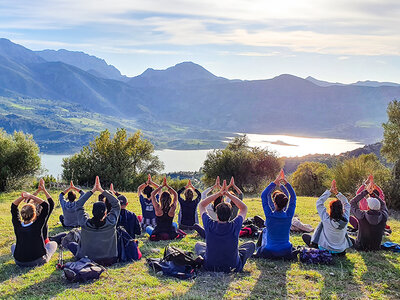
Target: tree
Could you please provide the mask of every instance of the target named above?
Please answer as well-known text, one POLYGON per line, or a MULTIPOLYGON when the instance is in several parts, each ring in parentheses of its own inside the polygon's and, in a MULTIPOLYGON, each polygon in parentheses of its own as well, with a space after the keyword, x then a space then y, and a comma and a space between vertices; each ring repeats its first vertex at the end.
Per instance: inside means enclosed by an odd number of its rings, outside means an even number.
POLYGON ((279 171, 281 166, 276 154, 266 149, 262 149, 258 147, 248 147, 248 138, 244 136, 234 138, 224 150, 215 150, 207 154, 207 157, 203 165, 203 171, 205 175, 203 179, 206 185, 214 184, 216 176, 220 176, 221 180, 230 180, 231 176, 235 177, 235 182, 239 188, 246 192, 254 192, 258 191, 260 187, 265 185, 267 180, 273 178, 279 171))
POLYGON ((389 207, 396 209, 400 209, 400 101, 394 100, 388 104, 387 113, 388 117, 388 121, 382 124, 384 131, 384 137, 382 143, 381 153, 386 157, 389 162, 394 162, 394 166, 392 170, 391 177, 384 186, 384 190, 386 195, 386 200, 389 207))
POLYGON ((79 152, 70 157, 63 160, 63 180, 72 180, 80 185, 87 185, 94 181, 97 174, 101 179, 106 186, 112 183, 120 190, 134 190, 141 182, 146 181, 148 173, 154 174, 163 168, 163 164, 154 153, 154 147, 149 141, 142 138, 140 131, 135 132, 133 135, 128 135, 125 129, 118 129, 112 138, 108 130, 103 131, 91 142, 79 152))
POLYGON ((383 146, 382 144, 381 153, 391 162, 397 162, 400 158, 400 101, 394 100, 388 104, 387 112, 388 118, 388 122, 382 124, 384 131, 383 146))
POLYGON ((339 191, 353 195, 354 195, 358 187, 365 181, 369 174, 374 175, 374 182, 382 187, 390 178, 390 170, 383 165, 379 160, 375 154, 371 153, 372 154, 363 154, 358 157, 345 160, 337 164, 333 169, 333 178, 336 180, 339 191))
POLYGON ((322 163, 316 162, 305 162, 300 164, 296 170, 291 177, 292 184, 298 195, 309 196, 320 196, 326 189, 329 185, 332 179, 331 173, 327 165, 322 163))
POLYGON ((31 135, 27 135, 22 132, 14 132, 13 135, 9 135, 2 129, 0 129, 0 191, 8 190, 13 188, 17 188, 24 184, 27 179, 35 175, 39 171, 41 164, 39 153, 39 148, 33 139, 31 135))

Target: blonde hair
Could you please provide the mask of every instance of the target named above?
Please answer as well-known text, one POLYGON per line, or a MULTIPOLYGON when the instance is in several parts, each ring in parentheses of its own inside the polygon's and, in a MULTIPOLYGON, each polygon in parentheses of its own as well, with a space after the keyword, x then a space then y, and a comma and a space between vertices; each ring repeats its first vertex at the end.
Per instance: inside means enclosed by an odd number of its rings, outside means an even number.
POLYGON ((36 216, 36 209, 35 205, 34 205, 30 203, 26 203, 22 208, 20 213, 22 218, 24 222, 31 222, 36 216))

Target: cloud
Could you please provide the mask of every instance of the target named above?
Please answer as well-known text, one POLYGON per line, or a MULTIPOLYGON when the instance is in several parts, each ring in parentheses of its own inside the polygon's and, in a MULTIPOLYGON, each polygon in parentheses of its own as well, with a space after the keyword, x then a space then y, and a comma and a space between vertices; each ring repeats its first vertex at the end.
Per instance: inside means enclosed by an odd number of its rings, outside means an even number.
MULTIPOLYGON (((146 49, 145 45, 174 46, 208 45, 245 46, 254 47, 255 50, 239 51, 234 55, 253 56, 271 56, 271 51, 259 51, 257 47, 276 47, 290 51, 339 55, 343 57, 350 55, 400 55, 400 38, 397 31, 400 26, 400 2, 391 0, 382 1, 374 0, 335 1, 329 0, 311 1, 286 0, 276 1, 254 0, 250 2, 246 0, 205 0, 201 1, 189 0, 148 0, 144 1, 120 0, 108 1, 102 0, 45 0, 32 5, 32 1, 23 0, 15 1, 1 1, 0 8, 0 30, 29 29, 57 31, 61 30, 78 31, 82 28, 97 32, 97 36, 87 37, 78 44, 96 47, 112 44, 119 47, 108 47, 109 51, 130 51, 134 53, 150 53, 157 50, 146 49), (126 47, 136 47, 137 49, 130 50, 126 47)), ((56 46, 66 44, 61 34, 59 40, 42 44, 56 46)), ((160 54, 166 54, 175 50, 160 50, 160 54)))

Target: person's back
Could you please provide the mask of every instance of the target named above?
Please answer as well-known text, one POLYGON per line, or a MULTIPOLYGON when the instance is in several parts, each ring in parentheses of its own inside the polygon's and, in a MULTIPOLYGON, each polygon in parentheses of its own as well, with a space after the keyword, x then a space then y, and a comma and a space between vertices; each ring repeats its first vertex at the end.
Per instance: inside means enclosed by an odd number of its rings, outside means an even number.
POLYGON ((46 254, 45 244, 43 237, 43 227, 48 214, 49 207, 48 203, 44 202, 40 204, 42 208, 41 214, 39 215, 37 219, 30 224, 24 226, 19 217, 19 213, 18 209, 16 205, 12 204, 11 210, 12 216, 12 220, 16 237, 16 246, 13 255, 16 261, 21 262, 28 262, 33 261, 41 257, 46 254))
POLYGON ((206 234, 206 251, 204 259, 204 270, 220 272, 241 271, 243 266, 239 256, 238 248, 239 234, 243 221, 242 216, 238 216, 232 221, 221 223, 210 218, 206 212, 202 216, 203 223, 206 234))
POLYGON ((255 249, 255 245, 252 241, 239 245, 239 235, 244 219, 247 214, 247 207, 240 199, 228 192, 229 188, 233 186, 233 178, 232 176, 231 183, 228 187, 225 180, 224 181, 221 190, 217 193, 201 201, 199 205, 199 211, 203 221, 206 243, 202 242, 197 242, 195 246, 195 252, 204 258, 204 269, 209 271, 224 272, 241 272, 247 260, 253 253, 255 249), (231 204, 221 201, 225 195, 240 209, 238 215, 233 221, 228 221, 232 214, 232 209, 231 204), (211 219, 207 212, 206 208, 208 204, 216 201, 220 204, 216 205, 217 221, 211 219))
MULTIPOLYGON (((363 211, 358 203, 368 196, 368 191, 363 191, 351 200, 351 211, 357 219, 358 223, 358 232, 355 247, 358 250, 379 250, 384 232, 384 231, 388 217, 388 211, 385 202, 378 198, 368 198, 367 200, 368 211, 363 211)), ((372 195, 376 197, 376 194, 372 195)))
POLYGON ((282 171, 275 181, 270 183, 263 192, 261 196, 264 211, 266 219, 265 223, 266 227, 263 232, 261 243, 261 247, 257 251, 258 256, 269 258, 278 258, 283 257, 288 259, 292 258, 292 245, 289 240, 290 233, 290 229, 296 206, 296 195, 291 185, 286 180, 282 171), (285 192, 276 191, 271 197, 272 192, 280 182, 285 182, 281 187, 285 192))
POLYGON ((181 188, 177 193, 178 195, 178 200, 180 204, 179 219, 179 225, 181 229, 191 229, 195 223, 198 223, 197 210, 197 206, 201 198, 201 193, 191 185, 190 180, 189 183, 186 187, 181 188), (193 190, 197 195, 193 200, 193 190), (185 199, 180 196, 184 191, 185 199))
POLYGON ((61 223, 64 227, 75 227, 79 226, 78 213, 77 215, 76 194, 72 190, 79 193, 81 198, 85 193, 80 189, 76 188, 71 181, 70 186, 64 191, 60 193, 59 198, 60 205, 62 209, 63 213, 59 218, 61 223), (63 198, 67 195, 67 199, 63 198))
POLYGON ((81 237, 77 249, 69 247, 77 259, 79 259, 86 256, 95 261, 105 265, 111 264, 117 261, 118 256, 116 227, 120 212, 120 203, 113 195, 101 188, 98 177, 96 177, 96 184, 92 191, 85 193, 77 202, 77 210, 79 218, 79 224, 81 227, 81 237), (104 202, 97 202, 93 204, 93 218, 89 218, 88 214, 84 210, 84 203, 92 196, 95 191, 100 191, 109 201, 111 205, 111 210, 107 215, 106 207, 104 202))
POLYGON ((132 212, 126 209, 121 209, 120 215, 118 221, 117 226, 123 226, 132 238, 135 238, 135 235, 140 235, 141 233, 140 225, 136 215, 132 212))
POLYGON ((311 240, 307 234, 303 234, 303 240, 308 244, 316 245, 321 249, 330 251, 332 253, 340 254, 345 254, 345 250, 353 245, 353 244, 347 233, 347 229, 350 213, 350 205, 346 197, 337 190, 336 181, 332 181, 331 189, 324 192, 317 201, 316 204, 317 211, 320 217, 321 221, 315 230, 311 240), (337 199, 330 201, 329 206, 329 214, 324 204, 328 199, 332 193, 336 195, 337 199))

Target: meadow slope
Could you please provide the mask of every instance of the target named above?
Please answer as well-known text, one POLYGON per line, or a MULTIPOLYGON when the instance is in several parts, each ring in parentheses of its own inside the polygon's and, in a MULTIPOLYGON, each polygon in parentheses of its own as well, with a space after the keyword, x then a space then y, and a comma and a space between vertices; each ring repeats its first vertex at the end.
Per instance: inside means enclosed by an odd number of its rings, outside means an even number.
MULTIPOLYGON (((87 299, 97 298, 102 299, 168 299, 172 298, 189 299, 274 299, 297 298, 348 299, 374 298, 379 299, 400 299, 400 254, 382 252, 366 253, 349 250, 345 258, 338 259, 334 266, 316 266, 304 265, 298 262, 290 262, 250 259, 246 265, 242 274, 214 274, 201 271, 195 280, 183 281, 158 275, 148 268, 145 260, 127 264, 116 264, 108 269, 108 275, 102 276, 100 280, 82 284, 70 284, 62 276, 62 272, 55 269, 58 255, 53 256, 49 264, 31 269, 22 269, 15 265, 10 253, 10 246, 15 240, 11 222, 10 209, 11 202, 17 197, 17 193, 0 194, 0 298, 9 299, 48 299, 52 298, 87 299)), ((317 226, 319 218, 315 209, 316 198, 299 197, 296 212, 303 221, 317 226)), ((146 235, 141 235, 140 240, 140 248, 144 257, 161 257, 167 242, 149 242, 146 235)), ((200 240, 196 233, 191 233, 181 241, 170 243, 186 250, 193 250, 196 242, 200 240)), ((57 222, 61 209, 58 203, 49 221, 49 235, 64 231, 57 222)), ((256 198, 246 198, 245 201, 249 208, 249 216, 263 215, 260 200, 256 198)), ((400 219, 391 217, 389 223, 393 230, 393 235, 384 239, 400 243, 400 219)), ((126 193, 130 202, 129 208, 135 212, 141 213, 136 193, 126 193)), ((293 234, 290 239, 295 246, 304 245, 299 234, 293 234)), ((64 256, 67 261, 72 259, 70 252, 64 252, 64 256)), ((56 200, 58 192, 51 192, 56 200)), ((93 196, 90 200, 94 201, 98 196, 93 196)))

